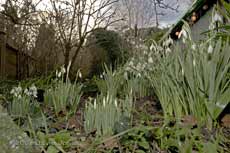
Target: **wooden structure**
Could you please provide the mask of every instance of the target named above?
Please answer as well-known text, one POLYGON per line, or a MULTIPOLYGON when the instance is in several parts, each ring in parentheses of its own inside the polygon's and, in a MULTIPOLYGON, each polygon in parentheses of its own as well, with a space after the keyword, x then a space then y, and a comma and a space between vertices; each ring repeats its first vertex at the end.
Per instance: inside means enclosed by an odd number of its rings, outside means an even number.
POLYGON ((30 56, 23 53, 20 53, 18 49, 12 45, 9 44, 6 39, 5 33, 0 31, 0 79, 20 79, 18 80, 25 78, 30 77, 34 68, 35 68, 35 62, 36 60, 31 57, 30 56))
MULTIPOLYGON (((181 31, 185 21, 188 23, 191 29, 191 35, 194 41, 196 42, 201 40, 205 38, 204 37, 201 33, 207 31, 211 22, 212 13, 213 9, 213 6, 217 4, 221 6, 222 8, 222 4, 221 0, 195 0, 192 6, 177 23, 170 28, 170 29, 163 37, 160 41, 161 43, 170 37, 174 40, 181 40, 179 39, 178 38, 179 34, 181 31)), ((223 0, 227 3, 230 3, 230 0, 223 0)), ((223 18, 223 22, 228 22, 224 19, 226 18, 223 18)))

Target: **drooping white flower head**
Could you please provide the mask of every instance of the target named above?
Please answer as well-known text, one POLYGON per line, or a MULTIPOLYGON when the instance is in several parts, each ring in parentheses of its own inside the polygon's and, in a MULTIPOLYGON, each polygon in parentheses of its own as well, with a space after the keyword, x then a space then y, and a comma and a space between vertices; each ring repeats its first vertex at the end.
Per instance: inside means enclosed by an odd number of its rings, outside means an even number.
POLYGON ((148 59, 148 63, 153 63, 153 61, 152 57, 149 57, 148 59))
POLYGON ((196 50, 196 44, 194 44, 190 47, 194 50, 196 50))
POLYGON ((194 68, 196 65, 196 61, 197 60, 193 59, 193 64, 194 68))
POLYGON ((29 91, 33 97, 37 98, 37 89, 35 85, 33 84, 29 89, 29 91))
POLYGON ((115 103, 115 107, 118 107, 117 100, 115 98, 115 102, 113 103, 115 103))
POLYGON ((165 51, 167 52, 165 53, 170 53, 171 51, 171 50, 168 46, 165 51))
POLYGON ((213 22, 223 22, 223 20, 220 14, 216 12, 215 13, 213 17, 213 22))
POLYGON ((81 77, 82 79, 82 74, 80 70, 79 71, 78 75, 80 79, 81 77))
POLYGON ((213 48, 211 44, 210 44, 208 48, 208 52, 210 55, 213 51, 213 48))
POLYGON ((96 104, 97 106, 96 102, 96 98, 94 101, 94 109, 96 109, 96 104))
POLYGON ((64 74, 66 73, 66 70, 64 66, 62 66, 61 69, 61 73, 64 74))

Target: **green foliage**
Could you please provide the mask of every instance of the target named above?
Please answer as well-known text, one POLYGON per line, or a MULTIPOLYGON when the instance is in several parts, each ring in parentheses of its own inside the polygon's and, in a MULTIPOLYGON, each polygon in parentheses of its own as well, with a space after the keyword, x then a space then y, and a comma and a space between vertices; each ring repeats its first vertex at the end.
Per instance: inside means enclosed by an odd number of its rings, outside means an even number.
POLYGON ((81 91, 82 85, 78 83, 76 83, 72 84, 72 83, 68 81, 64 82, 61 80, 62 81, 57 81, 55 85, 52 88, 48 89, 45 95, 45 100, 47 104, 53 107, 56 114, 57 116, 60 111, 66 112, 67 108, 70 108, 71 114, 76 112, 77 107, 79 103, 82 94, 81 91))
POLYGON ((152 140, 152 136, 148 127, 142 127, 133 130, 124 135, 121 140, 121 143, 124 149, 124 152, 130 152, 141 153, 150 152, 151 150, 151 146, 149 142, 152 140))
POLYGON ((94 100, 93 105, 90 101, 88 105, 86 105, 85 114, 85 122, 84 124, 85 130, 87 133, 91 132, 96 129, 98 131, 96 131, 98 136, 112 135, 113 133, 113 129, 116 122, 118 122, 121 116, 121 112, 122 113, 118 105, 117 99, 110 95, 107 95, 107 97, 98 97, 94 100))
POLYGON ((99 28, 94 31, 93 32, 92 34, 95 38, 95 42, 92 42, 100 46, 104 49, 105 49, 109 58, 110 63, 107 64, 112 64, 114 67, 116 63, 121 63, 125 61, 126 58, 127 60, 128 55, 128 51, 127 47, 125 47, 126 44, 124 43, 122 39, 119 35, 119 34, 113 31, 109 31, 102 28, 99 28))
POLYGON ((70 148, 71 141, 71 137, 69 132, 64 130, 63 131, 59 131, 59 132, 54 134, 54 135, 49 134, 45 134, 45 133, 39 131, 36 133, 37 139, 39 143, 43 148, 44 151, 46 147, 47 149, 47 153, 57 153, 61 151, 61 152, 65 152, 66 149, 70 148))
POLYGON ((113 71, 111 67, 109 69, 105 64, 105 70, 103 74, 102 73, 101 78, 99 78, 95 79, 96 84, 101 94, 104 95, 110 94, 114 97, 116 97, 119 91, 119 90, 124 82, 124 78, 123 77, 122 72, 121 70, 117 70, 113 71))
POLYGON ((123 135, 122 135, 120 143, 121 143, 124 152, 133 152, 137 153, 142 152, 159 152, 163 151, 170 152, 174 152, 191 153, 195 151, 202 153, 207 152, 215 153, 218 152, 224 152, 224 148, 218 144, 223 143, 223 142, 221 133, 216 132, 216 133, 207 132, 205 136, 200 128, 191 129, 191 127, 181 126, 167 127, 169 126, 159 127, 151 127, 141 126, 137 127, 123 135))
POLYGON ((120 132, 126 129, 129 125, 130 119, 131 119, 132 101, 133 103, 132 95, 128 95, 124 101, 120 101, 112 95, 108 94, 107 96, 98 96, 95 100, 94 98, 93 104, 90 100, 86 106, 85 111, 85 121, 84 126, 85 130, 87 133, 91 132, 96 129, 97 135, 100 136, 108 136, 114 134, 114 132, 120 132), (126 127, 122 126, 126 124, 126 127))
POLYGON ((21 86, 15 87, 12 89, 10 93, 11 93, 13 97, 11 102, 10 103, 8 108, 10 113, 13 118, 26 118, 28 114, 29 115, 31 115, 33 113, 37 113, 35 112, 39 109, 36 108, 39 108, 39 104, 37 103, 35 99, 37 95, 37 89, 34 85, 27 89, 26 87, 25 91, 21 86))
POLYGON ((227 42, 224 46, 221 46, 222 42, 219 40, 214 47, 214 42, 209 44, 202 44, 198 46, 194 51, 191 46, 187 46, 187 48, 182 50, 178 47, 175 48, 174 53, 166 55, 161 59, 161 63, 157 64, 157 69, 150 79, 152 83, 157 95, 160 100, 162 107, 164 111, 165 117, 170 116, 175 116, 176 118, 180 118, 184 115, 192 114, 201 121, 208 121, 215 120, 223 109, 230 101, 229 83, 229 75, 227 75, 230 65, 230 55, 228 50, 229 46, 227 42), (212 53, 208 53, 207 48, 211 47, 210 46, 215 48, 211 48, 213 50, 212 53))

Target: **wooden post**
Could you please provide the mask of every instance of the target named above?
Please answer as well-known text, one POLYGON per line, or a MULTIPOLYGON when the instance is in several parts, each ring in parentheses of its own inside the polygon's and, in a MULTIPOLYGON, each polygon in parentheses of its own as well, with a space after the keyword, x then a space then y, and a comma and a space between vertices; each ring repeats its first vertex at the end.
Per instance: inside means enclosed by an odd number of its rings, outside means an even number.
POLYGON ((5 78, 6 77, 5 74, 5 61, 6 47, 6 38, 5 33, 0 31, 0 76, 1 78, 5 78))

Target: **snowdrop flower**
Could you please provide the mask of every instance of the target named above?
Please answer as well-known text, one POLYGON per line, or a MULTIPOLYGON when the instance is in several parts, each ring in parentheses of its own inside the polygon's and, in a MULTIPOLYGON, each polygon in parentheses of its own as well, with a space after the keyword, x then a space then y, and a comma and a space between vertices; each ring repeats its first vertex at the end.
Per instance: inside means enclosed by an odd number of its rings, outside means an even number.
POLYGON ((182 67, 182 76, 184 76, 184 69, 182 67))
POLYGON ((219 13, 216 12, 213 18, 213 22, 219 22, 217 21, 222 22, 222 18, 219 14, 219 13))
POLYGON ((154 44, 151 44, 150 48, 151 52, 152 50, 156 50, 156 48, 154 44))
POLYGON ((134 64, 132 60, 129 62, 129 66, 131 66, 131 68, 134 64))
POLYGON ((94 101, 94 109, 96 109, 96 98, 94 101))
POLYGON ((65 68, 66 67, 62 66, 61 71, 62 74, 65 74, 66 72, 65 68))
POLYGON ((170 53, 171 51, 171 50, 168 46, 166 49, 166 53, 170 53))
POLYGON ((10 94, 14 94, 15 93, 15 89, 13 88, 10 92, 10 94))
POLYGON ((19 93, 23 92, 22 91, 22 90, 21 86, 20 86, 16 88, 16 92, 19 93))
POLYGON ((148 63, 153 63, 153 60, 151 56, 149 59, 148 57, 148 63))
POLYGON ((209 26, 209 30, 211 30, 215 28, 215 26, 212 22, 209 26))
POLYGON ((127 81, 128 79, 128 73, 126 72, 124 72, 124 77, 127 81))
POLYGON ((104 97, 103 100, 103 105, 105 108, 105 102, 106 102, 104 97))
POLYGON ((196 50, 196 44, 194 44, 190 47, 194 50, 196 50))
POLYGON ((119 106, 117 104, 117 100, 115 98, 115 107, 119 106))
POLYGON ((18 87, 14 87, 10 92, 11 94, 18 98, 20 97, 18 96, 20 96, 22 92, 22 89, 19 85, 18 87))
POLYGON ((209 45, 208 49, 208 53, 211 54, 213 52, 213 48, 212 45, 209 45))
POLYGON ((57 77, 60 78, 62 74, 61 72, 58 72, 57 77))
MULTIPOLYGON (((168 45, 173 44, 173 41, 170 36, 163 44, 163 46, 170 46, 168 45)), ((185 32, 186 36, 188 35, 186 34, 185 32)))
POLYGON ((179 34, 178 37, 179 38, 181 38, 183 35, 184 38, 188 38, 187 32, 183 29, 182 29, 179 34))
POLYGON ((221 104, 218 102, 217 101, 216 106, 218 106, 218 107, 223 109, 227 106, 222 104, 221 104))
POLYGON ((34 84, 30 87, 29 91, 30 90, 32 96, 36 98, 37 98, 37 89, 35 85, 34 84))
POLYGON ((30 96, 30 93, 28 89, 25 89, 24 92, 27 96, 30 96))
POLYGON ((80 70, 78 75, 80 79, 81 77, 82 79, 82 74, 80 70))
POLYGON ((196 62, 194 58, 193 60, 193 66, 195 67, 196 66, 196 62))

